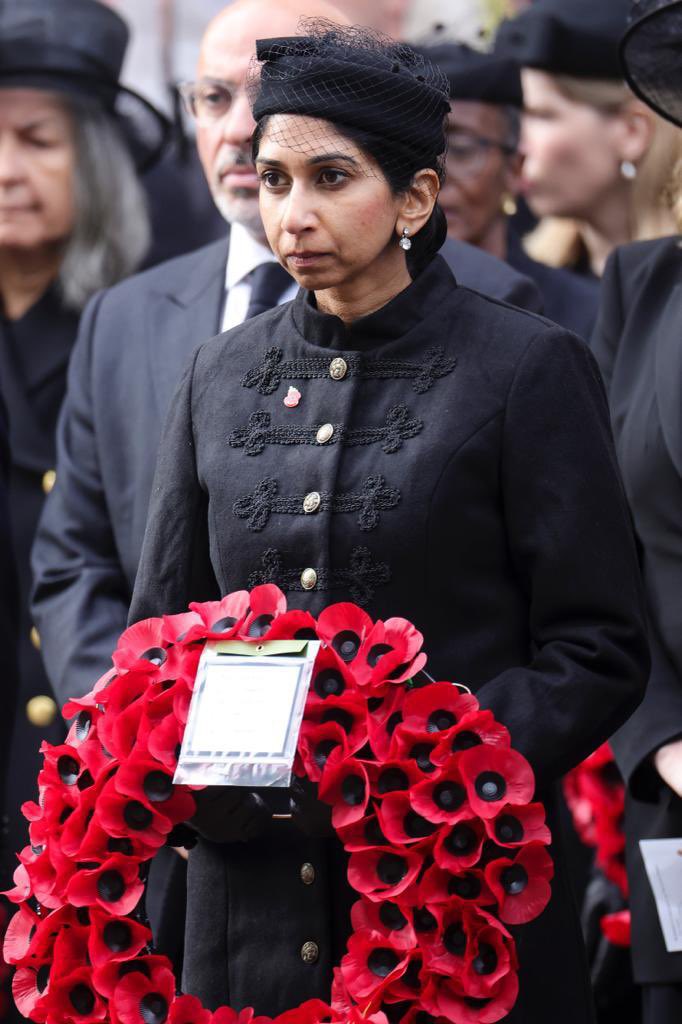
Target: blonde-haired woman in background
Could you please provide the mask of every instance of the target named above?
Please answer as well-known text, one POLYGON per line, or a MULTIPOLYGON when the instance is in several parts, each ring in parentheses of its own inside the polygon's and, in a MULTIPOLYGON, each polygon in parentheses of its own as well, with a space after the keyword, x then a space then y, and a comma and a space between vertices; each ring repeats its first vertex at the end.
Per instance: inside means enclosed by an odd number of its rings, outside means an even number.
POLYGON ((670 184, 682 154, 680 133, 634 96, 623 81, 617 46, 626 26, 628 0, 612 0, 607 4, 596 4, 589 0, 577 0, 569 6, 562 0, 538 0, 532 7, 500 28, 496 48, 514 57, 523 67, 524 112, 522 138, 525 196, 540 225, 526 238, 526 250, 534 258, 554 266, 568 267, 600 277, 608 256, 616 245, 668 235, 679 227, 670 199, 670 184))

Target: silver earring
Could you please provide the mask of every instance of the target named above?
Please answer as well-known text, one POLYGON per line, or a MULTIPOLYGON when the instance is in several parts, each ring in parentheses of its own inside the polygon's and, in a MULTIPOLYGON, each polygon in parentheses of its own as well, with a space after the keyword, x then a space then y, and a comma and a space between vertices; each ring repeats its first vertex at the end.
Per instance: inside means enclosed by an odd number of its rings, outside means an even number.
POLYGON ((637 167, 631 160, 623 160, 620 165, 620 173, 623 178, 628 181, 633 181, 637 176, 637 167))
POLYGON ((409 236, 409 231, 407 227, 404 227, 402 231, 402 236, 399 241, 399 245, 403 250, 407 251, 412 247, 412 242, 409 236))

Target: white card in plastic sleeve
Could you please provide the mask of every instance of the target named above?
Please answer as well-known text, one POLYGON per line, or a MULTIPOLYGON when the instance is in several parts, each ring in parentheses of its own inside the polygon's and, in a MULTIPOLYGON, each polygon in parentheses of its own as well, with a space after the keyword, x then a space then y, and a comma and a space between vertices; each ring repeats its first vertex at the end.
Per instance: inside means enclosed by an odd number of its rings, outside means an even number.
POLYGON ((233 641, 207 643, 200 659, 174 782, 195 785, 213 785, 284 788, 290 785, 292 767, 315 659, 320 646, 318 641, 283 640, 255 644, 233 641))
POLYGON ((682 838, 674 839, 643 840, 639 843, 646 870, 655 900, 667 952, 682 952, 682 838))

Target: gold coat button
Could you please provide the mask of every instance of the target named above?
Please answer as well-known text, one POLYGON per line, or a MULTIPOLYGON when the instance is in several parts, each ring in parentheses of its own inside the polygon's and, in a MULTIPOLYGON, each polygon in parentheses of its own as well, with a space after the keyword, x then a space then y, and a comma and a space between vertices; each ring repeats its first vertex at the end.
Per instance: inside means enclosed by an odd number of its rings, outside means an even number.
POLYGON ((45 727, 50 725, 57 716, 58 710, 56 703, 50 696, 44 695, 39 695, 30 699, 26 705, 26 715, 28 720, 33 726, 40 727, 45 727))
POLYGON ((326 444, 332 437, 334 433, 334 426, 330 423, 325 423, 319 427, 316 436, 317 443, 321 445, 326 444))
POLYGON ((305 591, 306 590, 311 590, 317 585, 318 575, 314 568, 308 568, 304 569, 301 575, 301 583, 305 591))
POLYGON ((314 941, 308 941, 303 944, 300 952, 301 958, 305 964, 313 964, 319 959, 319 947, 314 941))
POLYGON ((329 367, 329 372, 332 379, 337 380, 341 380, 345 378, 348 370, 348 366, 345 360, 341 357, 337 357, 332 360, 329 367))
POLYGON ((303 509, 305 513, 311 513, 315 512, 319 509, 321 502, 321 495, 317 492, 311 492, 306 494, 303 501, 303 509))
POLYGON ((29 636, 32 646, 37 650, 41 650, 41 638, 38 630, 35 625, 31 627, 29 636))
POLYGON ((302 882, 306 885, 312 885, 316 876, 314 866, 308 862, 302 864, 300 871, 300 877, 302 882))
POLYGON ((56 481, 56 471, 53 469, 49 469, 42 475, 42 487, 43 491, 46 495, 50 493, 54 486, 56 481))

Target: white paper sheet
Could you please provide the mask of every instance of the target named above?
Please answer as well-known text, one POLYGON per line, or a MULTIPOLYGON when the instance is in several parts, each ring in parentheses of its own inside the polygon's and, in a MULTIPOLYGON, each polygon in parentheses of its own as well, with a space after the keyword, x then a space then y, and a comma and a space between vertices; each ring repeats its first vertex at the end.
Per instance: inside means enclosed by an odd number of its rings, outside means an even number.
POLYGON ((655 900, 667 952, 682 952, 682 838, 678 839, 641 840, 639 844, 655 900))

